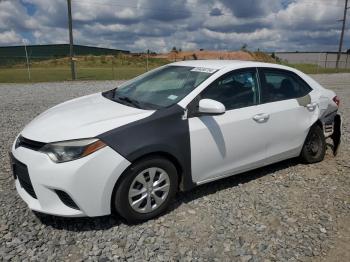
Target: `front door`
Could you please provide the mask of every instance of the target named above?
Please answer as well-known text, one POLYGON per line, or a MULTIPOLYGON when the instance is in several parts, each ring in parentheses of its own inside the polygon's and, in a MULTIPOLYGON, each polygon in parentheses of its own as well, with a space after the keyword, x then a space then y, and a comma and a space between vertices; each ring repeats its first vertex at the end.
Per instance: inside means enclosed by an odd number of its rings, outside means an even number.
POLYGON ((267 130, 266 126, 269 119, 263 113, 258 103, 259 97, 257 73, 256 68, 249 68, 232 71, 222 76, 207 87, 200 95, 200 99, 207 98, 216 100, 224 104, 226 108, 226 112, 222 115, 214 116, 190 116, 189 121, 191 148, 191 153, 192 175, 193 181, 199 184, 221 177, 244 171, 259 166, 263 162, 266 155, 266 146, 265 133, 267 130))

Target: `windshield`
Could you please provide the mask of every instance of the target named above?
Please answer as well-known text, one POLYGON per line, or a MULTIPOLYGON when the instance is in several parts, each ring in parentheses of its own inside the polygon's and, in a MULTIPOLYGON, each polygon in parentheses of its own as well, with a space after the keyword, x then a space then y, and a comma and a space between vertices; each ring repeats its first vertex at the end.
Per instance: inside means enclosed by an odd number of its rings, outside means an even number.
POLYGON ((216 70, 205 68, 199 68, 183 66, 166 66, 152 71, 130 81, 115 89, 111 99, 121 103, 127 104, 136 107, 146 109, 157 109, 170 106, 176 103, 186 96, 195 88, 214 73, 216 70))

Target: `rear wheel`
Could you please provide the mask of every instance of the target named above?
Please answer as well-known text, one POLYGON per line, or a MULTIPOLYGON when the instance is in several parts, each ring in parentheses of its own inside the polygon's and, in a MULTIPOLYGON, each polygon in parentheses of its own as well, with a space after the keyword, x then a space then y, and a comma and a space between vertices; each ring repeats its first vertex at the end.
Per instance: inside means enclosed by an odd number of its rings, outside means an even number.
POLYGON ((306 163, 314 163, 322 161, 324 159, 326 148, 326 143, 322 128, 317 125, 313 125, 310 129, 309 133, 305 141, 301 154, 301 159, 306 163))
POLYGON ((136 222, 148 220, 160 214, 166 210, 174 196, 177 190, 177 171, 174 165, 166 159, 158 157, 156 158, 146 158, 133 164, 124 175, 117 188, 113 200, 116 211, 129 222, 136 222))

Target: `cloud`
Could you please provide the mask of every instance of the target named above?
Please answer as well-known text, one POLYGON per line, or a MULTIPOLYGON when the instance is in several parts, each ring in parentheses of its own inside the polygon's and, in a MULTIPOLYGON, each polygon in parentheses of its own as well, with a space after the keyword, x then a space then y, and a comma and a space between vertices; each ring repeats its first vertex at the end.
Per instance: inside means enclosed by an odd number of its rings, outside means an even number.
POLYGON ((281 9, 282 5, 280 0, 266 0, 262 1, 252 0, 237 1, 227 0, 221 0, 222 3, 230 9, 235 16, 235 17, 242 18, 252 18, 261 17, 267 15, 272 12, 275 12, 281 9))
POLYGON ((174 21, 185 19, 190 17, 191 13, 186 5, 186 0, 174 0, 170 1, 158 0, 141 0, 139 6, 144 10, 143 15, 144 19, 150 19, 158 21, 167 22, 176 22, 174 21))
MULTIPOLYGON (((137 51, 154 50, 159 52, 168 51, 174 46, 184 50, 198 48, 235 50, 240 48, 243 43, 247 43, 249 49, 259 49, 272 51, 279 50, 305 50, 312 51, 321 50, 336 51, 338 43, 341 24, 335 20, 342 18, 343 4, 342 0, 239 0, 175 0, 171 1, 157 0, 72 0, 74 36, 75 43, 80 44, 102 46, 137 51)), ((28 0, 13 0, 9 1, 0 1, 0 45, 12 45, 20 43, 22 38, 27 38, 33 44, 68 43, 68 38, 66 1, 28 0)), ((346 36, 344 49, 349 48, 350 42, 346 36)))
POLYGON ((2 30, 3 31, 14 30, 17 32, 21 32, 25 31, 29 29, 33 29, 36 25, 36 20, 32 17, 26 14, 26 8, 18 1, 2 1, 0 4, 0 34, 2 30))
POLYGON ((22 40, 21 36, 12 30, 10 31, 5 31, 1 32, 0 37, 0 45, 5 45, 14 44, 18 44, 16 45, 22 44, 22 40))
POLYGON ((214 8, 210 11, 210 15, 213 16, 220 16, 224 14, 222 12, 221 9, 217 8, 214 8))

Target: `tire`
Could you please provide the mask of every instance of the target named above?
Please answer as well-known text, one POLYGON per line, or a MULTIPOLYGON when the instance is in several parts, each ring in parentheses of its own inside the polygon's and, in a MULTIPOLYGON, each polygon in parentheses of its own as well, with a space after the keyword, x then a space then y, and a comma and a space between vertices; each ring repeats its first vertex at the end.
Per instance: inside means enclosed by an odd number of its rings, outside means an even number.
POLYGON ((116 186, 115 193, 112 199, 112 204, 118 214, 131 223, 135 223, 145 221, 153 218, 161 214, 168 208, 178 189, 178 177, 177 170, 173 163, 166 159, 161 157, 148 157, 138 161, 131 165, 131 166, 122 177, 120 181, 116 186))
POLYGON ((311 127, 309 132, 304 143, 301 154, 301 158, 303 162, 310 164, 319 162, 323 160, 325 155, 326 149, 326 144, 325 137, 323 131, 321 127, 317 125, 315 125, 311 127))

